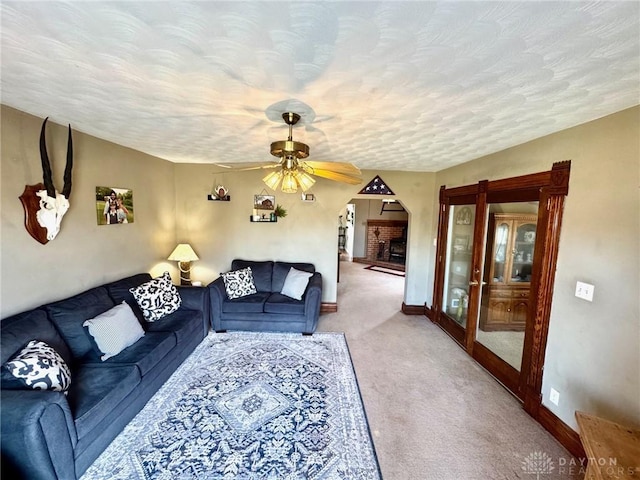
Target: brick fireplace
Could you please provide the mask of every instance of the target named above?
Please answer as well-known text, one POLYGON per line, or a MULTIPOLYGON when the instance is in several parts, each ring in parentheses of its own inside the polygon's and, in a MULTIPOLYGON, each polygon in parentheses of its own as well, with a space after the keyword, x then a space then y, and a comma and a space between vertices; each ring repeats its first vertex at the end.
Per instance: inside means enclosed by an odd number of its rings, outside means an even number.
POLYGON ((367 241, 366 256, 367 260, 374 261, 394 262, 404 264, 406 252, 406 237, 408 222, 400 220, 367 220, 367 241))

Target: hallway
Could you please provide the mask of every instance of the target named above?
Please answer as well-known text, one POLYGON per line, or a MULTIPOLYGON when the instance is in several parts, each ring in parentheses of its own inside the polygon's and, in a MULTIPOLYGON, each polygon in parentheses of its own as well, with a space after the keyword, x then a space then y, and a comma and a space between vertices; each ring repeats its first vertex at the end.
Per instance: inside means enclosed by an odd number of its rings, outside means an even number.
POLYGON ((341 262, 341 278, 338 287, 338 312, 320 316, 319 331, 344 331, 347 338, 383 476, 387 480, 447 480, 536 479, 536 473, 544 473, 545 480, 582 478, 580 467, 569 467, 571 455, 521 408, 521 404, 511 395, 439 328, 423 316, 407 316, 400 311, 403 298, 404 278, 365 269, 363 263, 341 262), (529 462, 537 454, 548 456, 547 471, 535 471, 529 462))

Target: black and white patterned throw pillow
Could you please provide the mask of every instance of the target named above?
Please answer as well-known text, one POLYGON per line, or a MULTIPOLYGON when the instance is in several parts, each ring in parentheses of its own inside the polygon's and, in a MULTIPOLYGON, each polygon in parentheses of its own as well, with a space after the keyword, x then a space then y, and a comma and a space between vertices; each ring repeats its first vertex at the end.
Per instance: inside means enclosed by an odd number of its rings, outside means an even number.
POLYGON ((163 275, 130 290, 143 313, 144 318, 149 322, 153 322, 160 319, 165 316, 176 311, 181 306, 181 297, 172 282, 169 273, 165 272, 163 275))
POLYGON ((9 361, 4 364, 5 369, 26 386, 35 390, 67 391, 71 383, 71 373, 69 368, 62 358, 55 350, 55 349, 46 343, 38 340, 32 340, 15 356, 9 361))
POLYGON ((234 299, 257 293, 253 278, 251 267, 249 267, 242 269, 221 274, 224 282, 227 295, 229 299, 234 299))

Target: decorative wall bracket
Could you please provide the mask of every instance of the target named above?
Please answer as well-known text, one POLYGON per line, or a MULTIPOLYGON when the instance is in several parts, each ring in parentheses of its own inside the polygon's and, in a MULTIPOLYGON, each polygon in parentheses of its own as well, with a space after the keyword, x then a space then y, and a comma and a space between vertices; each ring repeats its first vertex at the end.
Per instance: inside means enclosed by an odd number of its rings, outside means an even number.
POLYGON ((24 221, 26 230, 35 240, 44 245, 49 241, 47 238, 47 230, 38 223, 37 216, 37 212, 40 208, 40 200, 36 193, 45 189, 43 182, 35 185, 25 185, 24 193, 19 197, 24 209, 24 221))

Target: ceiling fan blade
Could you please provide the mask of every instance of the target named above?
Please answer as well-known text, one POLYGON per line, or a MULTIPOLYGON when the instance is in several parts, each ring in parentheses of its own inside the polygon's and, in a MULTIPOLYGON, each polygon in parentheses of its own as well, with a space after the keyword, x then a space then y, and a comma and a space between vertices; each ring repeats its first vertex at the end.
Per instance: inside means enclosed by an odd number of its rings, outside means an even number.
POLYGON ((308 172, 313 175, 335 181, 355 185, 362 183, 362 178, 350 175, 328 170, 320 169, 314 169, 313 172, 308 172))
POLYGON ((280 167, 280 163, 271 163, 273 162, 257 164, 255 162, 250 164, 242 163, 234 164, 230 165, 220 164, 214 164, 216 166, 227 169, 233 171, 247 171, 251 170, 268 169, 280 167))
POLYGON ((305 160, 304 163, 313 170, 319 169, 338 172, 341 173, 356 176, 361 175, 360 169, 351 163, 343 162, 310 161, 305 160))

